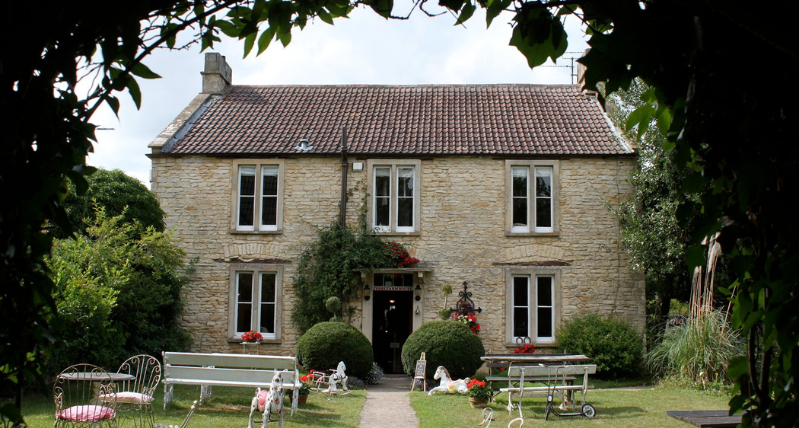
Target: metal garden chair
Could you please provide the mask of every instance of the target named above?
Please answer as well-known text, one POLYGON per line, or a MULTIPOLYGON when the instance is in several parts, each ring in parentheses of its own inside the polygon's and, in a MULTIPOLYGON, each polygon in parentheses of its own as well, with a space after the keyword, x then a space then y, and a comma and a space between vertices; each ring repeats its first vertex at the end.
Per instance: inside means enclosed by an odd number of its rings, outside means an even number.
POLYGON ((55 405, 55 419, 54 428, 65 427, 92 427, 117 427, 115 384, 110 374, 102 368, 88 364, 78 364, 69 367, 63 371, 56 377, 53 389, 53 394, 55 405), (106 400, 100 401, 100 395, 106 396, 106 400))

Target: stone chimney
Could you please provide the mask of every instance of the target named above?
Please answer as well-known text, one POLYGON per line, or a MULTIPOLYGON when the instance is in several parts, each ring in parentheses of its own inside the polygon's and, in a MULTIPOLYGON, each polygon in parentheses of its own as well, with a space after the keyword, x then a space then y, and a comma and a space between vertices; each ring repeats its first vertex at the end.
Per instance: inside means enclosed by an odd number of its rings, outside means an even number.
POLYGON ((232 81, 232 71, 230 67, 226 62, 225 57, 218 53, 206 53, 205 58, 205 69, 201 72, 202 78, 202 93, 216 95, 224 95, 230 89, 232 81))

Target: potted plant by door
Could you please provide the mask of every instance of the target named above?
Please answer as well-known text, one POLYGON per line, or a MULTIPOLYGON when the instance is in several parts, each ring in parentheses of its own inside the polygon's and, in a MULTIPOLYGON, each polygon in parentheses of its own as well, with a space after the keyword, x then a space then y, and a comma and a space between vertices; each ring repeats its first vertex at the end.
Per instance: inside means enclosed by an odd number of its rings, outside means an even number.
POLYGON ((473 379, 467 384, 468 392, 470 406, 474 408, 485 408, 490 396, 490 391, 485 381, 481 381, 477 379, 473 379))

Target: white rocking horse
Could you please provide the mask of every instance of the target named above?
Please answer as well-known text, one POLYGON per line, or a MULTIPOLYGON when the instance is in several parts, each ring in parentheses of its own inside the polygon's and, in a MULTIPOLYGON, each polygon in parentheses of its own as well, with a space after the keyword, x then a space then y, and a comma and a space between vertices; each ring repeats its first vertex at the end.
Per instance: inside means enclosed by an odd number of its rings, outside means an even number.
POLYGON ((452 394, 456 393, 465 394, 468 390, 467 385, 470 379, 468 378, 457 380, 452 380, 449 373, 444 366, 439 366, 436 371, 434 377, 435 380, 441 380, 439 386, 432 388, 428 393, 429 396, 439 392, 452 394))
POLYGON ((252 399, 248 428, 253 428, 253 415, 256 410, 263 414, 262 421, 262 428, 266 428, 271 419, 272 415, 276 415, 276 419, 279 423, 279 428, 283 428, 283 405, 284 393, 282 385, 282 378, 279 372, 274 374, 269 390, 264 390, 257 388, 255 397, 252 399))
POLYGON ((346 368, 345 362, 341 361, 333 372, 329 377, 329 386, 324 392, 331 395, 338 393, 337 385, 340 384, 343 391, 345 392, 349 392, 347 385, 348 377, 345 372, 346 368))

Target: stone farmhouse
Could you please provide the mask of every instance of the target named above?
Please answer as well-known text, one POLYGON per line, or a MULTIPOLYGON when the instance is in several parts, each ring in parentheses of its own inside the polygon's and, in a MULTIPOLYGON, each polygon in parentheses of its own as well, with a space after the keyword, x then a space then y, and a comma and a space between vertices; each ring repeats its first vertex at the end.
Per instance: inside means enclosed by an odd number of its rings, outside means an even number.
POLYGON ((292 284, 301 250, 316 238, 317 230, 338 220, 344 180, 347 189, 346 218, 353 224, 364 204, 371 227, 387 241, 402 242, 420 262, 416 267, 362 274, 363 292, 352 301, 357 310, 351 321, 372 341, 377 362, 389 372, 400 370, 400 348, 409 334, 424 323, 439 319, 437 312, 444 307, 443 283, 454 287, 446 306, 453 307, 464 282, 479 309, 480 336, 488 352, 510 352, 526 337, 539 348, 552 347, 561 323, 585 311, 618 315, 640 329, 644 324, 644 282, 620 247, 619 224, 608 208, 632 193, 626 178, 636 166, 636 152, 616 132, 595 97, 573 85, 233 86, 231 71, 223 56, 213 52, 205 56, 202 91, 151 144, 152 187, 167 214, 167 224, 190 258, 197 258, 196 271, 184 292, 186 302, 182 323, 193 335, 195 352, 242 352, 240 335, 251 328, 264 334, 259 353, 294 354, 300 333, 290 318, 295 299, 292 284), (342 163, 342 132, 346 129, 347 163, 342 163))

